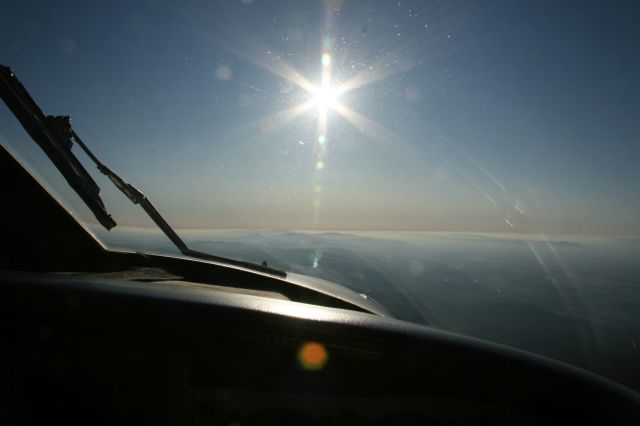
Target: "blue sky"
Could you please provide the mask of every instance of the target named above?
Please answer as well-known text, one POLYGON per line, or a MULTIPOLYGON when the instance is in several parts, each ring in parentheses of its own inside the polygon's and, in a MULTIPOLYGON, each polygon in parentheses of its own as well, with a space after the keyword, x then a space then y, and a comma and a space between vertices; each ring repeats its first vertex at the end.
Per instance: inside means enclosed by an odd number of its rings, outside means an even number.
MULTIPOLYGON (((11 66, 47 114, 71 114, 75 129, 104 161, 150 196, 174 226, 188 228, 269 228, 574 233, 640 235, 640 141, 639 6, 633 2, 530 2, 290 1, 240 0, 220 2, 55 2, 16 2, 5 6, 0 21, 0 63, 11 66), (296 84, 291 69, 319 88, 323 71, 330 72, 331 88, 377 75, 375 80, 339 95, 341 110, 327 106, 326 129, 321 128, 322 107, 316 103, 286 123, 277 112, 308 103, 315 96, 296 84), (330 65, 321 63, 323 53, 330 55, 330 65)), ((105 201, 120 225, 143 226, 149 222, 102 178, 105 201)), ((36 164, 36 147, 26 144, 2 114, 2 139, 36 164)), ((71 205, 78 205, 72 194, 62 195, 71 205)))

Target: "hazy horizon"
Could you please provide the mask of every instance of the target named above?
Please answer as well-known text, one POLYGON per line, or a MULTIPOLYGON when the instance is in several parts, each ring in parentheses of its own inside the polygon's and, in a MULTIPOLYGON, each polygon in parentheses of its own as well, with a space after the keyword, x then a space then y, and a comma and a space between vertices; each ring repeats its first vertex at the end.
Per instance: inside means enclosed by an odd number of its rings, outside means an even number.
MULTIPOLYGON (((631 239, 640 238, 640 235, 592 233, 566 233, 552 234, 529 232, 510 230, 504 230, 493 232, 489 231, 441 230, 413 229, 364 229, 314 228, 260 227, 240 227, 236 228, 226 227, 214 228, 216 227, 173 227, 174 231, 186 232, 190 233, 194 232, 221 231, 274 231, 312 233, 413 233, 436 234, 449 234, 478 235, 531 238, 534 237, 538 238, 553 237, 554 239, 562 237, 598 237, 627 238, 631 239)), ((118 226, 107 232, 111 232, 116 229, 131 231, 152 231, 160 233, 163 232, 156 225, 146 226, 126 226, 118 226)), ((86 222, 85 224, 91 229, 103 227, 98 222, 86 222)))

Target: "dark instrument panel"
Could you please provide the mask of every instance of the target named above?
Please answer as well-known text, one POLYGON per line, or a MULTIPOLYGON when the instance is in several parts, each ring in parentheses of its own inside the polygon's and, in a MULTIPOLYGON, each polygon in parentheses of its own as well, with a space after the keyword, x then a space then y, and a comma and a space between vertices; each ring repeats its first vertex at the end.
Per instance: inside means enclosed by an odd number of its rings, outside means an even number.
POLYGON ((611 424, 631 424, 639 420, 637 394, 602 378, 562 364, 503 347, 365 313, 209 289, 41 274, 0 272, 1 334, 3 351, 1 397, 4 424, 55 424, 286 425, 393 425, 560 424, 597 420, 611 424))

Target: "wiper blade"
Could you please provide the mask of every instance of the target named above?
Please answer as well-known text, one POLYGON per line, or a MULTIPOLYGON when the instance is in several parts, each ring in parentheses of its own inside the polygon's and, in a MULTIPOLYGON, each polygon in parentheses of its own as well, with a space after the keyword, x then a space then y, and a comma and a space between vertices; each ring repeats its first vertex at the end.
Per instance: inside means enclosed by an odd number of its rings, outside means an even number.
POLYGON ((83 166, 71 151, 72 142, 60 132, 60 117, 45 116, 33 99, 8 67, 0 65, 0 96, 33 140, 40 146, 69 184, 91 210, 99 222, 108 230, 114 227, 116 223, 108 213, 99 195, 100 189, 83 166))
POLYGON ((74 141, 96 165, 99 171, 110 179, 115 186, 132 202, 139 205, 173 243, 183 255, 195 258, 229 264, 284 277, 287 272, 267 266, 266 262, 261 265, 250 262, 229 259, 190 249, 166 221, 147 197, 139 190, 119 176, 100 161, 73 130, 68 116, 45 116, 9 67, 0 65, 0 96, 33 139, 37 142, 64 176, 70 185, 90 208, 100 223, 108 230, 116 226, 116 222, 111 218, 99 196, 100 188, 71 151, 74 141))

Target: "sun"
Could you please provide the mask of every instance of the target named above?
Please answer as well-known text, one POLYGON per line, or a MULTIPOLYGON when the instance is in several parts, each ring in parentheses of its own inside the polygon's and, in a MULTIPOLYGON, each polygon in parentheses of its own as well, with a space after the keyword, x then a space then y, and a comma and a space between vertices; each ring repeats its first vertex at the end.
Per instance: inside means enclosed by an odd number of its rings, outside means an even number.
POLYGON ((313 89, 312 94, 312 103, 318 110, 322 111, 326 111, 330 109, 336 109, 339 105, 339 93, 336 88, 332 87, 328 84, 322 84, 322 85, 313 89))
MULTIPOLYGON (((264 129, 270 129, 283 125, 295 119, 305 113, 314 110, 318 121, 316 128, 317 137, 320 145, 325 145, 328 122, 336 116, 340 116, 348 121, 360 131, 377 140, 387 140, 389 132, 381 126, 349 107, 344 102, 348 100, 350 92, 384 79, 393 74, 403 70, 387 67, 381 68, 370 66, 368 71, 360 73, 345 81, 333 80, 334 60, 330 47, 325 47, 320 57, 320 79, 315 84, 300 72, 282 60, 280 55, 271 55, 271 49, 262 49, 268 52, 268 56, 260 55, 241 55, 242 58, 259 66, 274 75, 299 87, 306 95, 304 101, 273 113, 261 119, 264 129)), ((323 39, 323 46, 332 44, 323 39)))
POLYGON ((339 91, 331 85, 332 56, 328 51, 324 51, 321 57, 322 73, 322 79, 319 85, 313 87, 309 90, 312 96, 311 103, 318 111, 321 115, 325 115, 329 109, 335 109, 339 108, 338 98, 339 94, 339 91))

